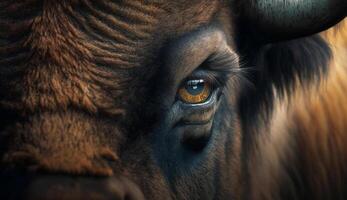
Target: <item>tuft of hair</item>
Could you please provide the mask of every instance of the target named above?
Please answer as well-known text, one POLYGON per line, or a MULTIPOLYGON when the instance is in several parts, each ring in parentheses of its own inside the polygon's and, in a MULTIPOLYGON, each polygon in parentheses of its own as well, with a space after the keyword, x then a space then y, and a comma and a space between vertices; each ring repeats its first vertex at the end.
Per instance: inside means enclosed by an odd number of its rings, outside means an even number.
POLYGON ((333 53, 333 58, 329 65, 329 73, 326 80, 322 82, 318 90, 312 90, 308 93, 299 93, 296 101, 291 119, 293 123, 293 132, 296 139, 297 146, 296 153, 300 155, 296 161, 300 170, 296 180, 298 187, 302 192, 301 196, 308 197, 305 199, 347 199, 347 193, 346 189, 347 183, 347 95, 347 81, 346 77, 347 73, 347 20, 345 20, 337 26, 321 34, 329 44, 333 53))
MULTIPOLYGON (((267 134, 256 134, 257 140, 256 147, 249 163, 252 177, 250 181, 252 190, 251 197, 255 199, 269 200, 278 199, 293 199, 338 200, 347 199, 347 102, 347 27, 347 19, 338 25, 320 35, 331 48, 332 56, 327 66, 320 72, 316 72, 309 76, 319 76, 322 71, 325 77, 318 83, 307 84, 302 78, 308 78, 304 71, 304 76, 300 77, 300 71, 296 73, 292 87, 283 100, 278 97, 275 89, 274 113, 270 121, 270 128, 263 132, 267 134)), ((307 57, 308 62, 313 58, 307 57)))
POLYGON ((241 49, 242 57, 242 62, 247 64, 245 66, 249 67, 247 77, 248 80, 253 83, 254 87, 249 87, 245 84, 240 99, 240 112, 242 120, 246 129, 256 121, 265 121, 270 120, 273 112, 276 97, 281 98, 288 94, 294 93, 295 85, 300 82, 301 88, 307 90, 309 86, 313 84, 317 85, 328 73, 328 64, 332 54, 328 44, 320 35, 315 35, 309 37, 301 38, 289 41, 263 45, 243 44, 247 49, 241 49))

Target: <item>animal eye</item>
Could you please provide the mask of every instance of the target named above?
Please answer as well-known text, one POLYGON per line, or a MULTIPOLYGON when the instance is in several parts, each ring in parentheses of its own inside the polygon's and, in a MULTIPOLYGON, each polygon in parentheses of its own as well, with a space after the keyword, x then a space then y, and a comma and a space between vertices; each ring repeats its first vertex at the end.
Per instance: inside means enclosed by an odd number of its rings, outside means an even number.
POLYGON ((212 90, 211 89, 211 84, 203 79, 191 79, 186 81, 180 86, 180 87, 178 91, 178 96, 180 100, 186 103, 191 104, 196 104, 205 102, 210 96, 212 90))

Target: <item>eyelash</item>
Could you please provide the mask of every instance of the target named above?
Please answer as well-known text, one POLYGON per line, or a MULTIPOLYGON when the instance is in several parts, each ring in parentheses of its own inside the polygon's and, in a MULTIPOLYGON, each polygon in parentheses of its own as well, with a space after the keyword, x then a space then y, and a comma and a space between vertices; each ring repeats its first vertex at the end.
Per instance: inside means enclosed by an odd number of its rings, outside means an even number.
POLYGON ((195 71, 187 78, 184 80, 197 79, 203 79, 205 80, 214 86, 214 89, 225 86, 231 76, 235 75, 238 76, 241 71, 240 69, 236 68, 235 67, 236 63, 234 59, 230 59, 230 55, 224 55, 220 56, 212 55, 202 63, 196 71, 195 71))
POLYGON ((238 82, 242 77, 238 73, 242 71, 239 68, 238 57, 227 48, 210 55, 189 77, 188 77, 182 81, 180 86, 177 92, 177 99, 190 104, 194 104, 203 102, 206 98, 207 101, 206 94, 207 96, 206 89, 210 95, 214 91, 220 88, 229 87, 229 79, 235 75, 237 79, 232 79, 234 83, 235 80, 238 82), (204 87, 204 91, 201 91, 201 93, 198 93, 190 92, 196 89, 196 88, 187 89, 185 85, 191 81, 195 81, 197 80, 202 80, 208 85, 204 87))
POLYGON ((213 86, 213 89, 220 87, 222 87, 225 83, 226 79, 225 81, 223 77, 221 77, 221 76, 217 71, 217 73, 212 71, 199 69, 199 70, 196 71, 183 81, 184 82, 188 81, 189 80, 197 80, 202 79, 204 80, 213 86))

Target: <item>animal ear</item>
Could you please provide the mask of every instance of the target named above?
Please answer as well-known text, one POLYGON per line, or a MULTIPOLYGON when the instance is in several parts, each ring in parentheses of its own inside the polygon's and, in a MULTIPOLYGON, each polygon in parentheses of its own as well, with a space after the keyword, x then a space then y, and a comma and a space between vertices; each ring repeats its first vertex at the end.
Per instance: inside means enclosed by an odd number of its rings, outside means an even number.
POLYGON ((242 21, 242 25, 247 24, 247 30, 252 32, 263 39, 269 42, 275 41, 286 40, 309 35, 322 31, 334 25, 347 16, 347 0, 232 0, 236 3, 240 13, 240 18, 242 21))

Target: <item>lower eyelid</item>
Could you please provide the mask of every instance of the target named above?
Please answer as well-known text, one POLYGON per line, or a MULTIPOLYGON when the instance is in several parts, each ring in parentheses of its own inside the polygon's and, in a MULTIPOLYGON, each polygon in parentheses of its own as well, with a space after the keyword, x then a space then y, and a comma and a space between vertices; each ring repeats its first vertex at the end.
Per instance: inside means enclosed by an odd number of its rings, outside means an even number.
POLYGON ((192 125, 192 126, 196 125, 198 126, 210 124, 212 121, 213 117, 212 116, 207 120, 199 120, 195 121, 191 120, 182 120, 178 123, 180 124, 185 125, 192 125))
POLYGON ((204 124, 208 123, 208 121, 212 120, 216 110, 218 107, 217 95, 218 95, 216 90, 213 95, 209 101, 203 105, 197 106, 187 105, 189 106, 180 105, 185 107, 181 108, 183 113, 182 114, 180 121, 181 122, 185 124, 196 124, 196 125, 200 124, 204 124))
POLYGON ((181 122, 185 124, 205 124, 211 121, 213 118, 215 111, 214 109, 210 109, 210 110, 204 112, 186 116, 181 119, 181 122))

